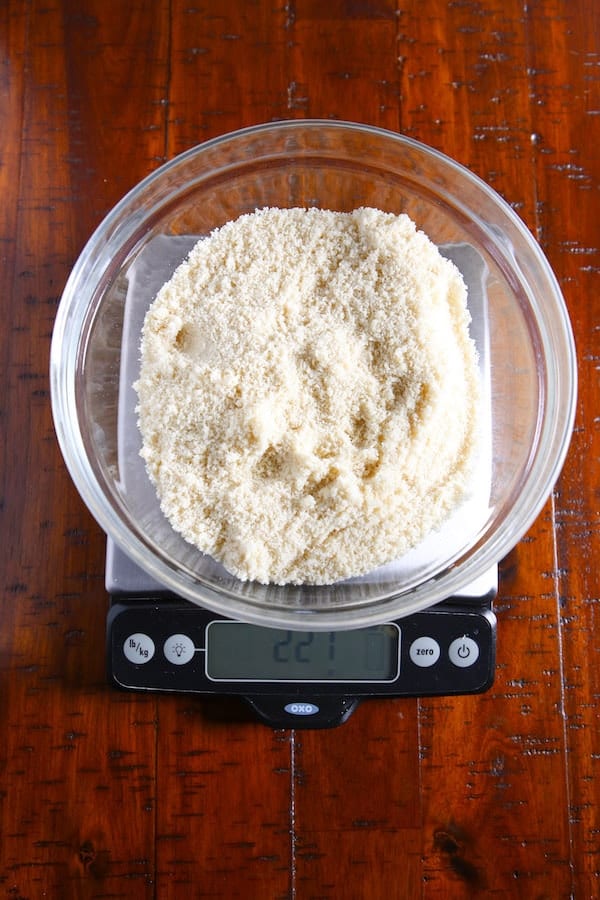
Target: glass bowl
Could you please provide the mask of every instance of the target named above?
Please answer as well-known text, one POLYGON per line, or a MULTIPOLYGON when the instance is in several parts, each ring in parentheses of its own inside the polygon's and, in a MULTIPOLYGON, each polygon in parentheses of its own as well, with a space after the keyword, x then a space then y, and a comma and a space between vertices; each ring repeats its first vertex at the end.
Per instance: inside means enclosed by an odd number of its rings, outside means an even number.
POLYGON ((360 124, 302 119, 243 129, 192 148, 156 170, 125 196, 100 224, 81 254, 67 282, 56 319, 51 352, 51 394, 56 433, 68 468, 81 496, 102 528, 128 558, 168 591, 225 616, 268 626, 316 630, 357 628, 401 617, 468 591, 513 548, 537 517, 561 469, 572 431, 576 394, 576 359, 570 323, 559 286, 542 251, 520 219, 496 192, 465 168, 435 150, 400 135, 360 124), (482 360, 486 446, 475 511, 469 510, 402 560, 364 576, 326 586, 278 586, 239 581, 176 534, 164 518, 141 463, 132 384, 138 367, 140 322, 155 293, 198 238, 239 215, 264 207, 315 206, 345 212, 364 205, 407 215, 462 268, 469 287, 476 340, 482 360))

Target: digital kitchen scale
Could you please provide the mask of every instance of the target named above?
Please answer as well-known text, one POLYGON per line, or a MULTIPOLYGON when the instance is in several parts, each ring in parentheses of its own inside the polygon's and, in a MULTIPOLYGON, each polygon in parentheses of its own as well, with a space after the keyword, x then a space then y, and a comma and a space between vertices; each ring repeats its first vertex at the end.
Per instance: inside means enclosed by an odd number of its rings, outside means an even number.
MULTIPOLYGON (((227 619, 168 592, 141 569, 109 538, 107 548, 106 586, 111 602, 107 623, 107 649, 109 677, 120 689, 244 697, 262 721, 274 727, 327 728, 344 722, 363 698, 470 694, 483 692, 493 683, 497 623, 491 606, 497 589, 497 566, 456 596, 426 610, 379 625, 341 631, 300 631, 271 628, 227 619)), ((146 309, 160 287, 196 242, 194 237, 157 236, 128 270, 124 312, 118 418, 119 473, 140 520, 159 516, 158 502, 139 454, 141 439, 136 424, 134 383, 139 367, 140 333, 146 309)), ((471 496, 440 530, 390 567, 393 581, 405 583, 427 571, 438 558, 448 558, 448 547, 459 549, 487 518, 491 477, 491 437, 486 279, 487 273, 482 257, 468 244, 454 244, 439 249, 456 262, 468 285, 472 332, 479 354, 483 395, 482 430, 484 439, 471 496)), ((368 583, 369 575, 357 580, 368 583)))

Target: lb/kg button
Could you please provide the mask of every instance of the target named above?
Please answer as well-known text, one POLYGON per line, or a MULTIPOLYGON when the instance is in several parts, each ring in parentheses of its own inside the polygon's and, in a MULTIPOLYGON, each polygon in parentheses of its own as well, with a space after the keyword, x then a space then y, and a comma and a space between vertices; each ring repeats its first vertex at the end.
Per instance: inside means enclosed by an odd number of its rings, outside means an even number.
POLYGON ((467 636, 462 636, 452 641, 449 647, 448 654, 451 663, 458 667, 465 668, 474 664, 477 660, 479 656, 479 647, 475 640, 467 636))

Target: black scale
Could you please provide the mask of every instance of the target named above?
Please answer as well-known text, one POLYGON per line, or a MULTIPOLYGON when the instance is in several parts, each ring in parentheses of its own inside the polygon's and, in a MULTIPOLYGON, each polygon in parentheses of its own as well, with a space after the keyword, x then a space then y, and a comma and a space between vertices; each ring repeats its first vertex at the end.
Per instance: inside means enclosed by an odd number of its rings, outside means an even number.
MULTIPOLYGON (((107 549, 106 587, 112 601, 107 620, 107 649, 109 677, 117 687, 128 690, 187 693, 198 695, 232 695, 244 698, 261 720, 274 728, 327 728, 343 723, 363 699, 483 693, 492 684, 495 670, 496 619, 491 607, 497 590, 497 566, 477 579, 476 583, 438 605, 400 619, 353 630, 329 631, 301 631, 265 627, 224 618, 170 593, 137 566, 109 538, 107 549)), ((137 374, 137 351, 142 320, 149 301, 195 242, 193 238, 160 237, 151 242, 130 270, 126 287, 119 413, 119 462, 122 480, 145 502, 150 488, 139 455, 139 435, 135 423, 135 397, 131 386, 137 374)), ((468 285, 473 336, 479 351, 484 391, 489 389, 489 364, 486 304, 486 267, 480 255, 466 244, 448 245, 443 250, 458 264, 468 285)), ((491 460, 485 459, 482 482, 476 488, 477 502, 458 527, 468 528, 471 514, 479 515, 488 503, 491 460)))
POLYGON ((121 689, 211 695, 234 695, 243 697, 262 721, 275 728, 327 728, 343 723, 363 699, 472 694, 484 692, 493 682, 495 665, 496 619, 491 607, 496 591, 496 570, 492 570, 473 590, 420 612, 384 624, 346 631, 300 631, 270 628, 227 619, 165 592, 109 541, 107 556, 107 588, 112 600, 107 622, 108 666, 112 682, 121 689))

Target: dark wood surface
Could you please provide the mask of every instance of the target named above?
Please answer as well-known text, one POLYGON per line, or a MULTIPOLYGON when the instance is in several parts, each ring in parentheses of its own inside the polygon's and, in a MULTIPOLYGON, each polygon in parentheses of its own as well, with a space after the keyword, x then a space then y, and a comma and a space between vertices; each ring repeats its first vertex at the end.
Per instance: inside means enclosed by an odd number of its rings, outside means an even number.
POLYGON ((220 0, 0 0, 0 478, 0 591, 0 896, 11 898, 245 898, 305 900, 496 897, 541 898, 600 898, 600 554, 599 550, 600 352, 600 5, 592 0, 220 0), (70 482, 55 440, 49 403, 48 356, 54 317, 67 274, 93 229, 122 194, 166 159, 207 138, 253 123, 306 116, 351 119, 397 130, 441 149, 483 177, 516 208, 549 257, 565 295, 576 335, 581 381, 575 433, 563 473, 540 518, 500 568, 498 670, 494 687, 482 697, 365 702, 343 727, 327 732, 274 731, 250 719, 237 721, 237 707, 174 696, 118 694, 105 681, 104 537, 70 482))

